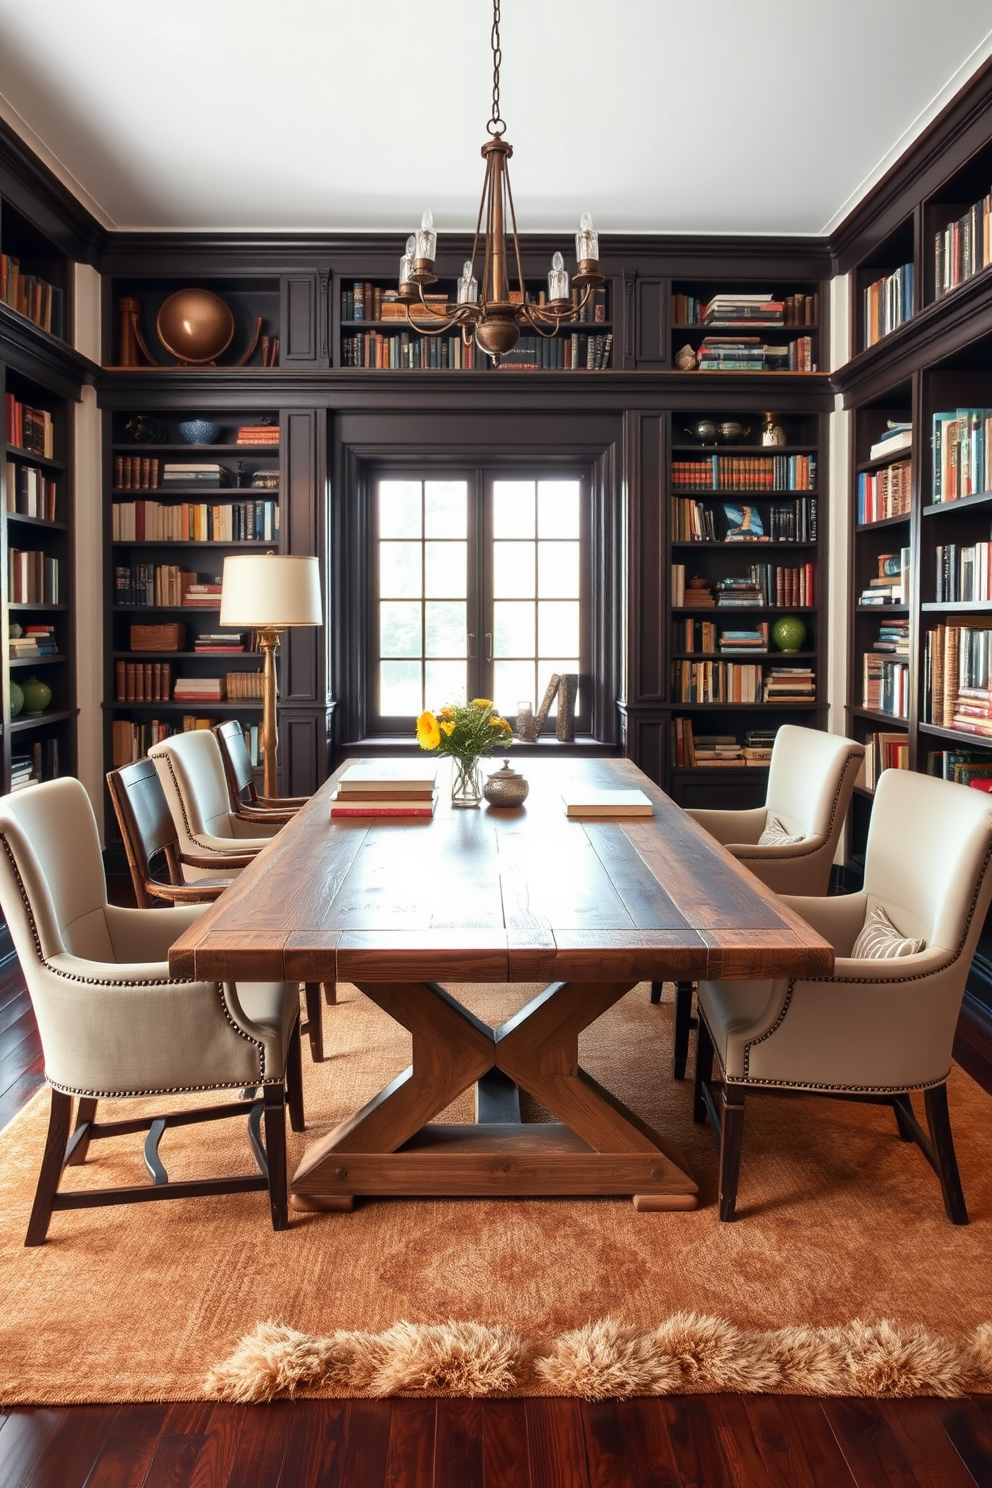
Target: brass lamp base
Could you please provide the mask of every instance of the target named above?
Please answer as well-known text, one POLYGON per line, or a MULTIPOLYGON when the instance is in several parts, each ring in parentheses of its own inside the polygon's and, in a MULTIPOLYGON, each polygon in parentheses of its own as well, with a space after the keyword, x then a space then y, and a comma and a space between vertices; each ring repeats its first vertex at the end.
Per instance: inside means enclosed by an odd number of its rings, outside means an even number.
POLYGON ((277 689, 275 655, 281 633, 276 627, 265 627, 258 630, 258 641, 263 653, 263 710, 261 743, 263 758, 265 796, 274 799, 278 797, 277 740, 277 718, 276 709, 277 689))

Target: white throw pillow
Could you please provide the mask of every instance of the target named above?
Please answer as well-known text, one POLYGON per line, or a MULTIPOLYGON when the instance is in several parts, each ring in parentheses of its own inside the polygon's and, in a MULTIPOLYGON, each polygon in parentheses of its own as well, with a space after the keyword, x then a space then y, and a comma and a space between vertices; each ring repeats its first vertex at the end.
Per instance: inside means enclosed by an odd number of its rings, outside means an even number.
POLYGON ((880 905, 875 905, 866 916, 865 923, 851 951, 851 959, 889 959, 912 955, 924 950, 925 939, 904 937, 891 921, 886 912, 880 905))
POLYGON ((792 835, 777 817, 770 817, 758 840, 758 845, 784 846, 797 844, 805 840, 804 834, 792 835))

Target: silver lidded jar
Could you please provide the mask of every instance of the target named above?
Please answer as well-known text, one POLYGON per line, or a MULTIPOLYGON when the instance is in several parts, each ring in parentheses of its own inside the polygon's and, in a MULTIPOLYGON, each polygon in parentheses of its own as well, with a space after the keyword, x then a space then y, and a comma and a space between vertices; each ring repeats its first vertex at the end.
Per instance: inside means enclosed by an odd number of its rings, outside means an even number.
POLYGON ((483 794, 490 806, 501 808, 513 808, 521 806, 529 794, 529 783, 520 773, 512 769, 508 760, 504 760, 502 768, 487 777, 483 787, 483 794))

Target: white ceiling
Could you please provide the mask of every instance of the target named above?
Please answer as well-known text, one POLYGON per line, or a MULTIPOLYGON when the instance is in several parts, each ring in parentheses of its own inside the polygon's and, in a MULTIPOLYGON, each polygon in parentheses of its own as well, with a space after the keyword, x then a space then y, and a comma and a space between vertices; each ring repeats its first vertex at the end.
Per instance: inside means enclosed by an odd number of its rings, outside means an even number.
MULTIPOLYGON (((491 89, 490 0, 101 0, 0 0, 0 89, 8 119, 43 143, 49 158, 110 227, 136 229, 411 230, 429 203, 440 231, 474 226, 491 89)), ((822 233, 832 226, 992 50, 989 0, 621 0, 503 0, 503 112, 515 151, 512 174, 520 230, 571 230, 586 206, 604 231, 822 233)))

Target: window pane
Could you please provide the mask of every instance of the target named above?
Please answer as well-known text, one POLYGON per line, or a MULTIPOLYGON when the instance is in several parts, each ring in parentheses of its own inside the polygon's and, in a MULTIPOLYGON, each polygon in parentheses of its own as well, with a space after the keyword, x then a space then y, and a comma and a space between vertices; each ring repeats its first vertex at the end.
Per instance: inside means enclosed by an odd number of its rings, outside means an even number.
POLYGON ((423 709, 423 694, 421 676, 421 663, 417 661, 382 661, 379 668, 380 680, 380 692, 379 713, 384 716, 417 716, 423 709))
POLYGON ((425 663, 426 683, 426 692, 429 707, 436 709, 449 704, 463 704, 467 701, 466 692, 466 668, 464 662, 430 660, 425 663))
POLYGON ((493 653, 495 657, 533 657, 535 650, 535 605, 530 602, 514 602, 500 601, 494 603, 494 638, 493 653))
POLYGON ((538 542, 538 591, 541 599, 558 598, 579 598, 579 542, 538 542))
POLYGON ((535 712, 541 700, 535 696, 536 688, 534 663, 529 661, 497 661, 494 665, 494 700, 499 711, 515 726, 517 706, 520 701, 529 702, 535 712))
POLYGON ((577 655, 580 649, 579 604, 573 601, 538 601, 538 655, 542 657, 557 655, 577 655))
POLYGON ((429 657, 463 657, 467 656, 466 635, 466 603, 457 601, 447 602, 432 601, 425 604, 425 626, 426 638, 425 655, 429 657))
POLYGON ((380 603, 380 655, 384 657, 418 657, 422 656, 421 607, 420 602, 403 602, 388 601, 380 603))
POLYGON ((467 593, 466 581, 467 567, 467 544, 462 542, 427 541, 424 546, 425 558, 425 595, 429 598, 464 598, 467 593))
POLYGON ((580 535, 580 483, 574 480, 568 481, 539 481, 538 486, 538 536, 542 538, 578 539, 580 535))
POLYGON ((493 592, 495 598, 535 598, 535 544, 531 542, 514 542, 498 541, 493 543, 493 592))
POLYGON ((420 598, 422 593, 422 545, 418 542, 381 542, 379 546, 379 592, 381 598, 420 598))
POLYGON ((535 483, 531 481, 495 481, 493 487, 493 529, 495 538, 533 538, 535 534, 535 483))
POLYGON ((379 482, 379 536, 386 538, 419 538, 421 534, 421 483, 417 481, 403 481, 385 480, 379 482))
POLYGON ((427 481, 424 488, 425 537, 463 539, 467 534, 467 483, 463 481, 427 481))

